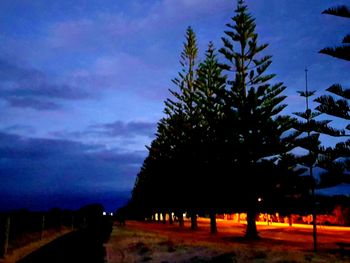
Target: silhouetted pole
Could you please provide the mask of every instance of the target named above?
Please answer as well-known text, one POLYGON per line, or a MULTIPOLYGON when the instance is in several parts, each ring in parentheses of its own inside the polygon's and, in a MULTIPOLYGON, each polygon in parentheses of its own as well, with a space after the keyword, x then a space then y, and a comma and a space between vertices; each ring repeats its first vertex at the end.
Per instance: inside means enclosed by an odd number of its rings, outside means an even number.
MULTIPOLYGON (((311 187, 312 208, 313 226, 313 240, 314 252, 317 252, 317 239, 316 216, 315 187, 315 183, 313 173, 313 164, 310 164, 309 169, 312 186, 311 187)), ((305 77, 306 87, 305 85, 306 91, 306 110, 307 114, 311 114, 311 113, 309 109, 308 92, 308 71, 306 67, 305 72, 305 77)), ((308 133, 308 137, 310 140, 310 136, 311 132, 309 128, 307 132, 308 133)), ((307 121, 309 127, 310 117, 310 116, 308 116, 307 121)), ((311 155, 311 150, 309 150, 309 155, 311 155)))
POLYGON ((45 225, 45 215, 42 216, 41 225, 41 229, 40 240, 42 240, 44 235, 45 225))
POLYGON ((7 253, 9 243, 10 227, 10 216, 8 216, 5 221, 4 232, 4 237, 3 244, 2 251, 0 251, 0 257, 4 258, 7 253))

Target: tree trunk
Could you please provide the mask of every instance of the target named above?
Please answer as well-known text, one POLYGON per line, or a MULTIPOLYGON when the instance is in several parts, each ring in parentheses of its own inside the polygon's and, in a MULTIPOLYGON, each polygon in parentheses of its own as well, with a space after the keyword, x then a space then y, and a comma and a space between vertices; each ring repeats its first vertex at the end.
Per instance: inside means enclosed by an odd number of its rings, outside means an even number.
POLYGON ((162 220, 163 218, 162 222, 163 220, 163 224, 166 224, 166 213, 164 213, 166 212, 162 213, 162 218, 163 216, 162 220))
POLYGON ((266 214, 266 218, 267 226, 271 225, 270 224, 270 218, 269 214, 266 214))
POLYGON ((211 211, 210 214, 210 230, 211 234, 213 234, 217 233, 216 217, 216 215, 214 211, 211 211))
POLYGON ((195 212, 191 212, 191 229, 193 230, 197 230, 198 226, 197 221, 197 216, 195 212))
POLYGON ((313 240, 314 248, 314 252, 317 252, 317 230, 316 221, 317 223, 316 219, 317 220, 316 216, 316 212, 314 210, 313 215, 313 240))
POLYGON ((256 213, 255 209, 251 208, 250 208, 247 213, 247 225, 245 237, 248 239, 258 239, 259 237, 256 226, 256 213))
MULTIPOLYGON (((313 211, 312 215, 313 221, 313 238, 314 252, 317 252, 317 229, 316 225, 317 223, 316 206, 315 188, 315 183, 313 173, 313 168, 314 167, 310 166, 310 177, 311 177, 313 181, 312 190, 311 194, 312 194, 312 206, 313 211)), ((307 135, 310 136, 310 134, 307 135)))
POLYGON ((183 214, 181 211, 178 216, 179 223, 179 227, 182 228, 184 227, 184 221, 183 214))
POLYGON ((290 228, 292 225, 292 216, 290 213, 288 217, 289 224, 290 228))
POLYGON ((172 212, 169 212, 169 224, 172 225, 173 223, 173 221, 172 212))

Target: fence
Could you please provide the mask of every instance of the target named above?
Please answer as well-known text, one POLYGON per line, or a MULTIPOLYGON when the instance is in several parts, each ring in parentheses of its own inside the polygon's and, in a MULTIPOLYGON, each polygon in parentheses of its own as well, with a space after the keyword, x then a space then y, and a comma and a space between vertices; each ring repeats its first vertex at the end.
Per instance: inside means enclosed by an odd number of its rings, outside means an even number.
POLYGON ((0 258, 4 258, 6 254, 10 253, 16 249, 24 246, 33 242, 39 241, 48 236, 61 232, 63 228, 73 228, 77 227, 77 224, 81 224, 82 219, 76 213, 69 211, 63 211, 58 209, 54 209, 49 212, 41 213, 43 212, 31 212, 24 210, 8 213, 0 213, 0 258))

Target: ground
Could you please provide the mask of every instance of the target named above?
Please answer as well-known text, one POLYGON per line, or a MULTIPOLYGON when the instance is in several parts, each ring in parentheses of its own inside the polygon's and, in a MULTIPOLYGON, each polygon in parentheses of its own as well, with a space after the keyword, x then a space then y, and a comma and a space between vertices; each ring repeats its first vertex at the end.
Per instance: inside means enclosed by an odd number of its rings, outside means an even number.
POLYGON ((188 221, 184 229, 180 229, 176 224, 172 225, 156 223, 130 221, 124 226, 115 225, 109 241, 106 245, 107 259, 108 263, 133 262, 231 262, 277 262, 281 263, 304 262, 317 262, 321 263, 338 262, 350 262, 350 253, 340 250, 336 242, 350 242, 350 228, 318 226, 318 252, 313 254, 312 231, 311 225, 295 225, 291 227, 286 224, 275 223, 271 225, 257 224, 261 239, 257 241, 249 241, 244 239, 245 225, 222 220, 218 220, 218 233, 214 235, 209 233, 209 220, 200 218, 198 231, 193 231, 189 227, 188 221))
POLYGON ((34 251, 60 237, 63 236, 72 231, 72 229, 66 227, 62 227, 60 231, 49 230, 45 230, 43 238, 39 240, 40 233, 32 233, 21 237, 21 240, 17 240, 16 244, 9 247, 8 254, 2 260, 0 257, 0 263, 13 263, 25 257, 34 251), (33 237, 37 238, 33 241, 33 237))

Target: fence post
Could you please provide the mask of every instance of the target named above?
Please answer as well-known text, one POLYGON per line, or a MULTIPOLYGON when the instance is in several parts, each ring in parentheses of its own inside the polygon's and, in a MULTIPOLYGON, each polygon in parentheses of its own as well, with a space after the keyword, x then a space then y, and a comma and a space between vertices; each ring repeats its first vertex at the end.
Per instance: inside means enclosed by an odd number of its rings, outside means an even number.
POLYGON ((40 240, 42 240, 44 235, 45 225, 45 215, 42 216, 41 227, 40 240))
POLYGON ((5 223, 4 228, 4 233, 3 240, 1 240, 5 243, 3 243, 0 251, 0 258, 4 258, 7 253, 9 243, 10 227, 10 216, 7 216, 4 223, 5 223))

